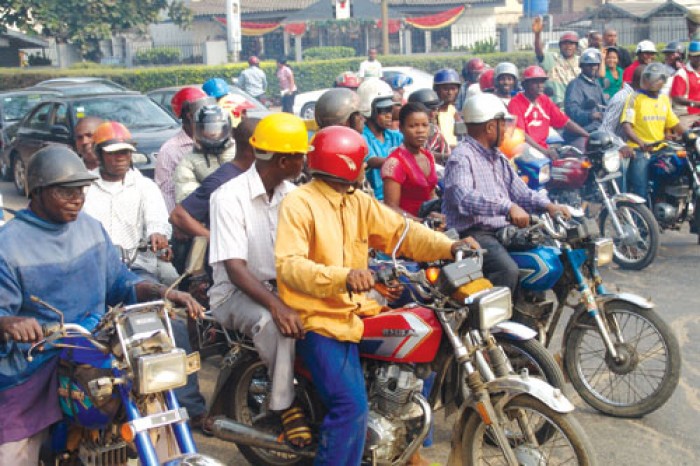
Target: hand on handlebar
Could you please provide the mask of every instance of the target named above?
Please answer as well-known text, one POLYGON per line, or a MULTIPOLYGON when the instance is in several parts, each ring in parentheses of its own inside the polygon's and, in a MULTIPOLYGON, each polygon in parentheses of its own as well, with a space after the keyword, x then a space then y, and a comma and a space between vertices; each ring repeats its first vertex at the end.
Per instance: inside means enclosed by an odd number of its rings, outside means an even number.
POLYGON ((347 276, 346 281, 347 290, 351 293, 360 293, 370 291, 374 286, 375 282, 373 273, 369 270, 351 269, 347 276))
POLYGON ((476 250, 480 249, 480 245, 473 237, 467 237, 453 243, 451 247, 451 252, 454 257, 459 250, 469 249, 470 250, 476 250))
POLYGON ((41 326, 36 319, 25 317, 15 317, 7 316, 5 317, 0 317, 0 334, 7 340, 12 340, 24 343, 35 343, 43 339, 44 335, 41 326))
POLYGON ((169 248, 168 240, 166 236, 158 233, 155 233, 150 236, 149 240, 150 240, 151 251, 155 253, 163 249, 169 248))
POLYGON ((550 216, 556 218, 560 216, 567 220, 571 218, 571 213, 566 205, 558 204, 551 203, 547 205, 546 209, 550 216))
POLYGON ((526 211, 516 204, 512 204, 507 216, 507 220, 511 223, 519 228, 523 228, 527 227, 530 223, 530 215, 526 211))

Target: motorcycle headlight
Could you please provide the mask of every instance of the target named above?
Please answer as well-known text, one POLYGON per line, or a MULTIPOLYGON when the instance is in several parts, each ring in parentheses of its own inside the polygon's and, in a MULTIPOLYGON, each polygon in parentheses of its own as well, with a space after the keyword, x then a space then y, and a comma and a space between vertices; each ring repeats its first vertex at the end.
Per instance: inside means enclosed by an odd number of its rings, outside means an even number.
POLYGON ((610 149, 612 150, 608 150, 603 154, 602 161, 603 168, 609 173, 615 173, 620 170, 621 162, 620 158, 619 151, 615 149, 610 149))
POLYGON ((491 328, 499 323, 510 319, 512 315, 512 303, 510 290, 506 287, 497 287, 482 293, 479 293, 472 302, 468 318, 470 327, 482 330, 486 330, 491 328))
POLYGON ((547 164, 547 165, 542 166, 539 172, 538 179, 540 185, 545 184, 550 180, 551 176, 551 165, 547 164))
POLYGON ((596 264, 597 266, 601 266, 606 265, 612 262, 613 258, 614 251, 614 247, 613 240, 608 238, 603 238, 595 241, 595 247, 594 251, 596 264))
POLYGON ((142 356, 137 358, 137 385, 139 394, 150 394, 183 386, 187 383, 186 352, 178 347, 166 353, 154 354, 142 356))

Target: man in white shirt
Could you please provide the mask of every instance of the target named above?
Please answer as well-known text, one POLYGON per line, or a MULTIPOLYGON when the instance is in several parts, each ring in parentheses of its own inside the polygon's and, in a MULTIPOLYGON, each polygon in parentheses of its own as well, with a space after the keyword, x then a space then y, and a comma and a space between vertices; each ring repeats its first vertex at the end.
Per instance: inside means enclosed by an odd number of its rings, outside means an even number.
POLYGON ((377 48, 370 48, 368 52, 368 59, 364 61, 360 64, 359 72, 358 73, 360 77, 365 78, 373 77, 378 78, 382 78, 382 74, 383 72, 381 63, 376 59, 377 55, 377 48))
POLYGON ((209 290, 210 304, 213 315, 224 327, 244 332, 251 338, 262 360, 267 366, 271 382, 269 409, 280 412, 287 441, 301 448, 311 442, 311 433, 299 407, 294 403, 294 374, 295 341, 304 335, 303 325, 297 313, 282 302, 276 293, 276 277, 274 251, 279 206, 283 198, 295 187, 289 180, 298 177, 301 172, 308 147, 307 130, 302 119, 287 113, 279 113, 266 116, 257 126, 250 141, 255 150, 256 162, 248 171, 227 182, 214 192, 211 199, 210 262, 212 266, 214 286, 209 290))
POLYGON ((258 99, 264 97, 267 90, 267 78, 265 72, 260 69, 259 64, 259 59, 255 55, 248 58, 249 67, 241 72, 238 79, 238 86, 249 94, 258 99))

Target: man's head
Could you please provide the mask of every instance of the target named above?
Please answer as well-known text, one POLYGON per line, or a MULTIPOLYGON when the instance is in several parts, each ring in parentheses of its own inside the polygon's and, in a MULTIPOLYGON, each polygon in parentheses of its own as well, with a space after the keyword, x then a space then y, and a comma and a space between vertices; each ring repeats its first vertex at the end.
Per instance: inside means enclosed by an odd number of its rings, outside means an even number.
POLYGON ((496 94, 503 97, 510 96, 517 87, 517 82, 519 77, 519 73, 515 64, 508 62, 501 62, 494 68, 494 85, 496 94))
POLYGON ((33 212, 43 219, 56 223, 66 223, 76 220, 79 213, 84 203, 86 187, 90 185, 97 177, 88 171, 79 156, 66 146, 52 144, 41 149, 32 156, 27 169, 27 186, 31 200, 30 207, 33 212))
POLYGON ((642 64, 648 64, 652 63, 655 59, 657 51, 654 43, 648 40, 643 40, 637 44, 636 50, 636 54, 638 61, 642 64))
POLYGON ((611 27, 605 29, 603 36, 603 42, 604 46, 616 46, 617 44, 617 31, 613 28, 609 28, 611 27))
POLYGON ((689 44, 688 49, 689 62, 692 68, 696 70, 700 70, 700 41, 694 41, 689 44))
POLYGON ((258 57, 253 55, 254 56, 250 56, 248 59, 249 66, 254 67, 260 66, 259 65, 260 61, 258 57))
POLYGON ((232 127, 230 113, 217 105, 206 105, 198 110, 195 116, 193 138, 197 147, 205 153, 218 154, 224 150, 230 141, 231 131, 232 127))
POLYGON ((657 95, 665 83, 668 78, 668 73, 665 66, 659 63, 652 63, 647 65, 642 74, 640 84, 641 89, 652 95, 657 95))
POLYGON ((190 103, 199 99, 207 97, 207 94, 202 90, 195 87, 184 87, 174 94, 171 100, 171 107, 173 112, 177 118, 183 118, 183 108, 190 103))
POLYGON ((244 117, 241 121, 239 125, 232 130, 232 135, 236 145, 236 155, 234 160, 248 167, 254 162, 255 158, 254 150, 249 141, 261 119, 255 118, 244 117))
POLYGON ((376 78, 364 79, 357 92, 359 99, 360 111, 367 119, 367 123, 375 126, 381 129, 390 129, 392 124, 392 112, 395 104, 393 100, 394 93, 390 86, 385 82, 376 78))
POLYGON ((335 88, 327 91, 318 99, 315 108, 315 120, 320 128, 336 125, 352 127, 358 126, 358 120, 362 120, 364 127, 364 118, 360 113, 360 99, 358 95, 350 89, 344 88, 335 88))
POLYGON ((593 30, 588 32, 587 38, 588 40, 588 47, 598 49, 600 49, 603 44, 603 38, 602 34, 598 31, 593 30))
POLYGON ((362 135, 346 127, 340 126, 331 126, 322 129, 316 133, 312 141, 307 163, 309 171, 313 177, 317 177, 335 184, 343 185, 349 188, 362 181, 364 160, 369 152, 368 146, 362 135))
POLYGON ((102 122, 101 118, 88 116, 79 120, 74 131, 74 139, 77 153, 81 157, 88 168, 95 168, 99 165, 99 161, 95 152, 93 136, 96 129, 102 122))
POLYGON ((465 81, 471 84, 478 83, 480 75, 488 68, 484 61, 480 58, 475 57, 469 60, 464 66, 462 71, 462 75, 465 81))
POLYGON ((370 48, 368 51, 368 57, 369 61, 373 61, 376 60, 377 56, 377 49, 375 48, 370 48))
POLYGON ((278 59, 277 57, 276 64, 278 69, 283 68, 281 67, 286 66, 287 62, 287 59, 284 57, 279 57, 278 59))
POLYGON ((488 69, 482 73, 479 79, 479 87, 482 92, 489 93, 493 93, 495 86, 495 69, 488 69))
POLYGON ((455 103, 461 82, 458 74, 454 69, 446 68, 437 71, 434 75, 433 80, 433 88, 437 93, 442 102, 443 106, 447 106, 455 103))
POLYGON ((276 180, 294 179, 298 177, 303 169, 305 155, 309 149, 307 128, 302 119, 289 113, 275 113, 267 116, 258 123, 249 141, 254 150, 256 159, 256 166, 259 171, 264 170, 270 172, 276 180))
POLYGON ((591 80, 597 79, 599 67, 601 62, 601 56, 600 52, 596 49, 592 48, 587 48, 582 54, 580 58, 580 66, 582 75, 586 77, 591 80))
POLYGON ((98 126, 94 134, 94 140, 96 151, 100 161, 100 173, 103 178, 109 181, 115 181, 124 179, 125 175, 131 167, 132 161, 132 153, 136 150, 129 130, 123 124, 113 121, 107 121, 98 126))
POLYGON ((533 100, 540 96, 544 91, 545 83, 547 79, 547 74, 541 67, 534 65, 524 69, 522 80, 523 91, 528 99, 533 100))
POLYGON ((679 41, 669 41, 661 52, 664 54, 664 60, 665 64, 675 68, 677 66, 678 62, 682 62, 684 60, 686 51, 683 42, 679 41))
POLYGON ((467 126, 467 131, 470 136, 477 140, 486 147, 492 149, 497 147, 503 142, 506 128, 506 119, 511 117, 510 116, 502 101, 496 96, 492 94, 482 93, 470 97, 466 100, 463 112, 464 120, 467 126))
POLYGON ((567 31, 560 36, 559 43, 560 52, 563 57, 568 59, 574 56, 577 50, 579 39, 578 34, 574 31, 567 31))

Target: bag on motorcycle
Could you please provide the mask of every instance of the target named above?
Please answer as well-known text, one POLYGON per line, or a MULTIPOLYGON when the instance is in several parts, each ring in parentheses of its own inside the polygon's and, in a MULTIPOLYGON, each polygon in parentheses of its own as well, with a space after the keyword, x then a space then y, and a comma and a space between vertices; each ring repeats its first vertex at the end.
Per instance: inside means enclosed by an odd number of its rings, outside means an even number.
POLYGON ((540 232, 521 229, 513 225, 509 225, 500 229, 496 233, 496 237, 501 244, 509 251, 525 251, 533 249, 543 242, 543 236, 540 232))

